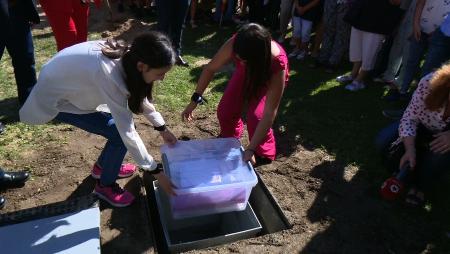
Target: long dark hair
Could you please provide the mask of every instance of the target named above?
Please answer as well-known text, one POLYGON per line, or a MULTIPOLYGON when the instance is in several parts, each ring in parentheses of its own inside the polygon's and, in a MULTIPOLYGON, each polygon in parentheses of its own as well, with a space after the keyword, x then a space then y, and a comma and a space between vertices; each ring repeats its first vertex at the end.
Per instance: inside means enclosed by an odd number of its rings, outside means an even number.
POLYGON ((153 82, 149 84, 144 81, 142 73, 137 68, 137 64, 139 61, 149 66, 149 68, 162 68, 175 65, 175 54, 170 39, 165 35, 159 32, 151 31, 142 34, 136 37, 130 47, 129 46, 116 42, 112 42, 112 45, 117 47, 116 50, 121 52, 118 54, 111 54, 106 50, 102 50, 104 54, 111 58, 117 58, 121 56, 121 61, 125 74, 125 83, 130 94, 128 98, 128 107, 134 114, 142 113, 142 103, 145 98, 152 100, 152 94, 153 82))
POLYGON ((263 88, 267 85, 267 81, 269 80, 271 75, 270 71, 271 63, 271 41, 272 39, 269 31, 260 25, 255 23, 250 23, 241 27, 236 34, 233 46, 233 52, 242 59, 246 61, 246 68, 244 95, 246 99, 248 99, 259 96, 263 88))

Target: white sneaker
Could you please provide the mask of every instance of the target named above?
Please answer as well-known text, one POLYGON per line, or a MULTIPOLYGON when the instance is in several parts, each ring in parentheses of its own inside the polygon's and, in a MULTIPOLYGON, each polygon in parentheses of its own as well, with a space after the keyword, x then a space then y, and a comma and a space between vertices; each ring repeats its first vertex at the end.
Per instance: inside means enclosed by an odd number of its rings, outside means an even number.
POLYGON ((352 82, 353 80, 353 78, 349 75, 341 75, 343 76, 338 76, 336 79, 336 81, 342 84, 352 82))
POLYGON ((295 57, 301 53, 301 50, 299 49, 295 49, 287 56, 290 58, 295 57))
POLYGON ((301 51, 296 57, 297 60, 303 60, 304 59, 306 55, 305 51, 301 51))
POLYGON ((355 81, 353 81, 353 82, 345 86, 345 89, 351 91, 356 91, 361 90, 365 88, 365 84, 361 82, 355 81))

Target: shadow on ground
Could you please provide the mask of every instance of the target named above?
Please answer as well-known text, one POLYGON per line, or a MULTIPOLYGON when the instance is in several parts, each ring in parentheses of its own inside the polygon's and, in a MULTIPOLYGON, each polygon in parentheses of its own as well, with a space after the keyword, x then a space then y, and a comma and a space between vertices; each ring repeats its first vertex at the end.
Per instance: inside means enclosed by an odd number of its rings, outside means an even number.
POLYGON ((411 208, 404 205, 403 198, 392 204, 380 199, 379 190, 382 181, 389 175, 383 167, 373 146, 373 141, 376 134, 388 121, 381 116, 381 110, 387 105, 379 99, 384 91, 381 87, 373 84, 365 90, 355 93, 347 91, 332 80, 336 75, 325 74, 320 70, 306 68, 306 63, 298 64, 294 62, 291 66, 295 71, 285 92, 275 129, 277 134, 280 157, 291 157, 299 144, 307 150, 321 149, 334 156, 334 160, 322 162, 309 172, 309 176, 320 181, 317 195, 312 205, 307 212, 307 217, 311 222, 324 224, 326 229, 316 234, 307 244, 301 253, 422 253, 427 252, 444 253, 450 251, 450 244, 445 232, 450 231, 449 204, 445 202, 449 188, 445 187, 435 193, 436 197, 429 202, 428 209, 411 208))
MULTIPOLYGON (((136 200, 131 206, 123 208, 115 208, 105 202, 100 200, 100 208, 102 215, 101 228, 109 228, 108 232, 102 232, 101 236, 102 240, 102 253, 145 253, 154 246, 150 232, 150 224, 146 207, 146 199, 142 190, 142 181, 139 175, 137 175, 129 179, 120 181, 127 181, 124 188, 137 195, 136 200), (105 221, 105 217, 110 219, 105 221), (104 239, 109 239, 106 243, 104 239)), ((78 185, 76 190, 66 199, 69 200, 77 197, 89 195, 94 190, 96 181, 89 175, 78 185)))
POLYGON ((5 123, 8 124, 14 123, 19 121, 19 113, 18 115, 19 107, 19 103, 17 97, 11 97, 13 98, 8 98, 0 101, 0 120, 5 123))

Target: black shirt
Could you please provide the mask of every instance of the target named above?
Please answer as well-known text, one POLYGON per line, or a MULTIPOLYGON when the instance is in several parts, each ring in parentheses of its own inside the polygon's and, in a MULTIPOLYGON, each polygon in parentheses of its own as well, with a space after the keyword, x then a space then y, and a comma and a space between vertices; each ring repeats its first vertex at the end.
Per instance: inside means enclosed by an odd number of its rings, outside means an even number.
MULTIPOLYGON (((320 0, 318 4, 307 11, 302 15, 300 15, 294 5, 294 16, 299 17, 300 17, 303 19, 311 21, 316 21, 319 16, 321 16, 321 10, 320 5, 321 7, 321 2, 320 0)), ((294 0, 299 3, 297 4, 300 6, 305 6, 312 2, 314 0, 294 0)))
MULTIPOLYGON (((390 4, 390 0, 355 0, 358 1, 363 1, 358 8, 360 8, 358 15, 350 24, 354 27, 360 30, 368 32, 386 35, 390 35, 395 30, 401 19, 404 11, 398 6, 390 4)), ((357 6, 358 4, 353 5, 357 6)))

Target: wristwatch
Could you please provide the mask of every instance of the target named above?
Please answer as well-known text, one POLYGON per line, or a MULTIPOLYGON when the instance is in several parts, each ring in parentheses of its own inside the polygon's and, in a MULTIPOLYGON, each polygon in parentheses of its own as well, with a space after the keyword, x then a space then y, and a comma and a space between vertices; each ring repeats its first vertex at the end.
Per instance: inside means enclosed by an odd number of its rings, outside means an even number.
POLYGON ((195 91, 191 97, 191 101, 197 104, 204 105, 202 104, 207 103, 207 101, 203 96, 196 92, 195 91))

